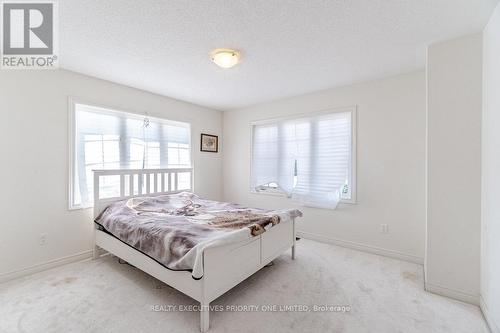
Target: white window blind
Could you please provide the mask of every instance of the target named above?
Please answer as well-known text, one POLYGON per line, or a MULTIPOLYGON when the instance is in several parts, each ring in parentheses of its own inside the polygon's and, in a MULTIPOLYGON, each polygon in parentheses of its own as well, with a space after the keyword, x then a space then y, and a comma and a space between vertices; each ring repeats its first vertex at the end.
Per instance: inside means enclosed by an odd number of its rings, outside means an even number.
MULTIPOLYGON (((72 190, 70 204, 71 208, 86 207, 91 206, 93 202, 93 169, 141 169, 187 167, 191 166, 190 124, 165 120, 75 103, 73 117, 74 121, 73 128, 74 155, 72 161, 72 190)), ((118 179, 112 177, 103 180, 103 193, 116 190, 118 179)))
POLYGON ((352 198, 353 168, 353 117, 354 111, 323 113, 319 115, 266 122, 253 125, 252 178, 252 190, 261 191, 267 187, 276 188, 285 193, 290 197, 310 206, 334 208, 342 198, 348 200, 352 198))

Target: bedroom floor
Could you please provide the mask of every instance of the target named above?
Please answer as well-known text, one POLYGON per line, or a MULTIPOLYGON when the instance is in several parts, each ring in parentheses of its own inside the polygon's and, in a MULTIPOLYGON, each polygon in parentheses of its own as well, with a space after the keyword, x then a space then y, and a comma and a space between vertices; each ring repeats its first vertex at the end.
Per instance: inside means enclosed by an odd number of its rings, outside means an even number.
MULTIPOLYGON (((468 332, 489 332, 478 307, 428 293, 423 290, 422 266, 303 239, 298 242, 297 259, 293 262, 287 254, 274 261, 274 265, 263 269, 212 303, 219 306, 241 305, 267 306, 278 305, 350 305, 350 312, 211 312, 210 332, 385 332, 468 332)), ((98 260, 75 263, 9 282, 0 284, 0 332, 199 332, 199 313, 186 311, 152 311, 153 305, 158 310, 168 310, 169 305, 196 305, 195 301, 131 266, 118 263, 116 257, 106 256, 98 260)))

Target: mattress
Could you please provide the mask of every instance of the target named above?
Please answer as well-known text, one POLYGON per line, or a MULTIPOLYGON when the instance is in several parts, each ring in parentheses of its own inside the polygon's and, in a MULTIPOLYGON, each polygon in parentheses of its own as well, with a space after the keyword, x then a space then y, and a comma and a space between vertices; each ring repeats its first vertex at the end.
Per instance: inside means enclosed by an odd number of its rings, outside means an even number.
POLYGON ((190 192, 157 196, 153 197, 139 197, 115 202, 105 208, 94 221, 100 229, 139 251, 169 269, 179 271, 190 271, 194 279, 200 279, 203 275, 203 266, 202 255, 204 250, 210 247, 237 242, 260 235, 267 230, 280 223, 289 223, 293 219, 303 215, 300 211, 295 209, 283 210, 267 210, 245 207, 237 204, 203 199, 190 192))

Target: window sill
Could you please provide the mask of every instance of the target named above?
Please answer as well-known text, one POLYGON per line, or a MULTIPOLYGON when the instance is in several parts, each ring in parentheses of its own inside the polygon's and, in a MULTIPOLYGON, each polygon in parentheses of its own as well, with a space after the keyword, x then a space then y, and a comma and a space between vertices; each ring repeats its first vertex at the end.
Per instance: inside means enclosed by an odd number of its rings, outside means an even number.
POLYGON ((69 206, 68 209, 68 211, 72 211, 83 210, 93 209, 93 206, 69 206))
POLYGON ((280 191, 273 190, 263 191, 252 191, 251 189, 250 193, 252 194, 261 195, 265 195, 281 197, 287 197, 286 194, 280 191))
MULTIPOLYGON (((286 194, 282 192, 278 191, 258 191, 250 190, 251 195, 252 194, 259 195, 266 195, 271 196, 282 197, 287 198, 286 194)), ((354 205, 358 202, 354 199, 342 199, 339 204, 345 204, 354 205)), ((326 207, 316 206, 312 204, 303 203, 302 205, 306 207, 314 208, 327 209, 332 209, 326 207)))

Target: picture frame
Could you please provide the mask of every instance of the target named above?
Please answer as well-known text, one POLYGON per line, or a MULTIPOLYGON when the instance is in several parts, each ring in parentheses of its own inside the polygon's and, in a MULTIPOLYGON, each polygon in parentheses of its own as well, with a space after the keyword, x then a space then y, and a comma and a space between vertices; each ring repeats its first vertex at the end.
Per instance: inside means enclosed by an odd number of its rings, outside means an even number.
POLYGON ((202 133, 201 132, 200 145, 200 151, 205 152, 218 153, 219 149, 218 135, 213 135, 202 133))

